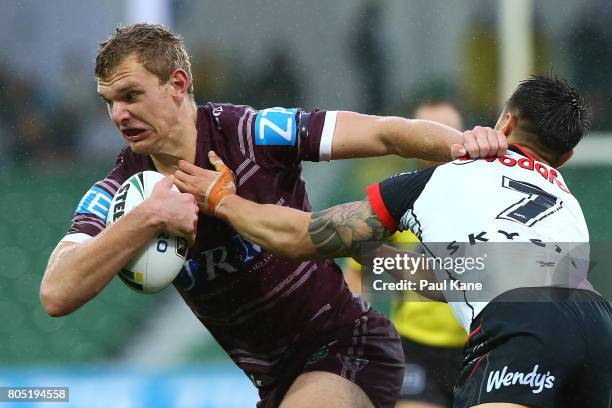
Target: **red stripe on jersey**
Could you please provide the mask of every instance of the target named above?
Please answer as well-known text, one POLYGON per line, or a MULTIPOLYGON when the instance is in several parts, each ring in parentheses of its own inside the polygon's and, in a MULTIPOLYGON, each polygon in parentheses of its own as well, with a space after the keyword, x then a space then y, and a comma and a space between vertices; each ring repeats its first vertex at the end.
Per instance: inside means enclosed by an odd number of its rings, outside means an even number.
POLYGON ((481 326, 483 325, 479 325, 478 327, 468 334, 468 337, 466 342, 466 346, 469 345, 471 338, 481 330, 481 326))
POLYGON ((379 218, 385 226, 389 231, 394 232, 397 230, 397 223, 388 211, 382 198, 380 191, 380 184, 374 184, 367 187, 367 194, 371 205, 373 209, 379 218))
POLYGON ((470 374, 466 380, 465 383, 469 382, 469 381, 473 376, 484 358, 488 357, 488 353, 486 353, 478 359, 475 366, 470 373, 470 374))
POLYGON ((521 153, 532 160, 541 162, 542 160, 539 159, 533 155, 522 146, 518 144, 513 144, 521 153))

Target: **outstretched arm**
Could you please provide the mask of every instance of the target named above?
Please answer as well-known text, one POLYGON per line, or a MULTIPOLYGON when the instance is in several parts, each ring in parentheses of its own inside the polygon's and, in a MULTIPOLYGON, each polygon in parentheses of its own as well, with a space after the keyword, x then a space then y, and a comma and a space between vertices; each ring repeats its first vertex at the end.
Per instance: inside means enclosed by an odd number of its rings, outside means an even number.
POLYGON ((365 115, 352 112, 338 112, 332 146, 331 159, 340 159, 379 156, 393 154, 409 158, 418 158, 432 161, 445 162, 468 154, 472 158, 480 158, 503 155, 507 149, 507 142, 504 134, 493 129, 476 127, 477 132, 468 131, 463 133, 439 123, 425 120, 409 119, 398 117, 388 117, 365 115))
POLYGON ((331 258, 358 255, 364 242, 384 241, 390 234, 373 210, 367 198, 362 201, 343 204, 320 212, 310 213, 287 207, 269 204, 258 204, 242 198, 235 194, 236 189, 232 172, 214 152, 209 152, 209 158, 217 171, 207 170, 181 160, 175 175, 175 183, 182 192, 192 194, 202 212, 213 215, 224 220, 234 227, 243 237, 275 253, 292 258, 331 258))
POLYGON ((351 256, 360 256, 362 244, 366 242, 383 241, 391 235, 375 214, 368 200, 343 204, 319 212, 309 213, 286 207, 256 204, 233 194, 225 198, 217 210, 216 216, 231 224, 242 236, 271 251, 287 257, 300 259, 321 258, 333 258, 351 256))
MULTIPOLYGON (((193 194, 201 211, 214 215, 230 224, 242 236, 252 242, 276 254, 293 259, 324 259, 350 256, 359 260, 366 260, 373 255, 371 247, 366 248, 364 244, 375 242, 385 242, 392 234, 385 226, 373 209, 368 198, 361 201, 343 204, 314 213, 308 213, 296 209, 270 204, 258 204, 245 199, 235 194, 235 187, 231 170, 211 151, 208 156, 217 171, 206 170, 183 161, 179 162, 179 168, 175 174, 177 185, 181 191, 193 194)), ((426 270, 412 271, 388 271, 400 279, 426 279, 434 282, 435 278, 432 272, 426 270)), ((376 255, 393 257, 398 254, 402 255, 407 252, 383 245, 376 255)), ((436 292, 419 292, 437 301, 444 298, 436 292)), ((421 256, 415 253, 410 255, 421 256)))
MULTIPOLYGON (((371 246, 372 242, 385 242, 392 233, 387 230, 374 211, 367 198, 362 201, 343 204, 314 213, 306 213, 295 209, 273 205, 264 205, 253 203, 234 194, 226 197, 217 209, 216 216, 228 222, 244 237, 274 253, 293 259, 338 258, 350 256, 366 264, 368 259, 374 256, 381 256, 393 258, 397 255, 401 256, 407 253, 416 257, 421 255, 385 245, 381 246, 374 255, 371 246), (368 248, 362 248, 365 243, 371 244, 368 248)), ((397 279, 437 281, 433 271, 421 270, 389 270, 388 272, 397 279)), ((445 301, 441 292, 428 290, 416 290, 422 295, 437 301, 445 301)))

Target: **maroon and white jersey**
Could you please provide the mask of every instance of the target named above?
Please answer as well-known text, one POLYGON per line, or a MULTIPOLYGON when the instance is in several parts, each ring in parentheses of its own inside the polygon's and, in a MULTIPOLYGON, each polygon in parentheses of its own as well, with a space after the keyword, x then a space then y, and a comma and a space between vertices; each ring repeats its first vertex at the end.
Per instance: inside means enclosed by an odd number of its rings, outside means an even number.
MULTIPOLYGON (((314 334, 325 333, 340 324, 350 324, 367 311, 368 306, 351 294, 344 282, 341 270, 333 261, 293 261, 272 254, 243 238, 225 222, 200 213, 196 242, 188 253, 188 259, 174 285, 191 309, 238 366, 245 371, 257 386, 271 386, 275 377, 281 375, 287 360, 291 358, 296 349, 316 347, 310 343, 314 334)), ((306 211, 311 210, 301 175, 301 160, 317 161, 330 159, 331 145, 335 126, 336 112, 312 111, 276 108, 257 111, 247 106, 210 103, 198 108, 196 166, 212 169, 207 154, 213 149, 236 176, 237 194, 256 203, 278 204, 306 211)), ((127 148, 119 154, 115 168, 102 180, 94 184, 80 202, 65 241, 80 242, 95 236, 103 230, 111 199, 121 184, 136 172, 155 169, 152 160, 147 155, 137 155, 127 148)))

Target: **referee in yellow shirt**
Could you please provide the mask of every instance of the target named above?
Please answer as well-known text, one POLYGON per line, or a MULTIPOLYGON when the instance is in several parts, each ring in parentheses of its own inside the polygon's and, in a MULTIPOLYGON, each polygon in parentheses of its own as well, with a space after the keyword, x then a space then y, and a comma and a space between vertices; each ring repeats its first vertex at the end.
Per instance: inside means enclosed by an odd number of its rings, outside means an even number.
MULTIPOLYGON (((404 379, 397 408, 436 408, 452 406, 453 387, 459 371, 463 357, 463 348, 467 335, 463 328, 458 324, 447 304, 429 301, 414 292, 406 292, 403 299, 398 299, 392 307, 391 318, 402 339, 406 363, 404 379)), ((414 118, 436 121, 460 130, 464 129, 462 117, 455 105, 445 99, 435 99, 420 104, 415 111, 414 118)), ((346 268, 346 279, 351 290, 356 293, 361 293, 360 274, 360 265, 351 259, 346 268)), ((391 241, 395 243, 419 242, 417 238, 409 231, 392 235, 391 241)), ((420 166, 425 167, 434 163, 421 162, 420 166)))

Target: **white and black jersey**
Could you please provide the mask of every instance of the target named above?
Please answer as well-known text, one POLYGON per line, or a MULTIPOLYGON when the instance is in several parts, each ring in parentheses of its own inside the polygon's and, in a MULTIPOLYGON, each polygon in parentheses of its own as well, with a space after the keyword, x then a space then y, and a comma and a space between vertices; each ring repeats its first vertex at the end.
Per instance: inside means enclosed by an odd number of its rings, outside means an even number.
MULTIPOLYGON (((592 288, 586 279, 588 260, 588 230, 580 205, 568 189, 561 174, 555 169, 541 162, 518 146, 513 145, 505 157, 480 160, 459 160, 439 166, 407 173, 401 173, 368 188, 368 197, 373 208, 388 230, 411 230, 436 257, 476 255, 476 247, 481 254, 484 245, 489 256, 477 277, 485 285, 484 292, 465 293, 462 297, 447 298, 460 322, 468 332, 471 322, 491 299, 506 291, 525 286, 555 286, 592 288), (571 251, 580 252, 580 256, 568 257, 571 251), (558 273, 563 263, 563 273, 558 273)), ((458 274, 454 278, 467 278, 458 274)))
MULTIPOLYGON (((409 229, 419 237, 429 255, 454 260, 484 253, 489 255, 481 271, 471 274, 472 281, 478 281, 485 287, 481 292, 462 289, 454 292, 442 289, 458 319, 470 334, 464 350, 464 360, 454 390, 453 407, 464 408, 486 403, 503 402, 546 408, 585 407, 609 408, 612 401, 612 306, 594 291, 586 278, 589 260, 588 231, 580 206, 570 192, 558 171, 540 162, 517 146, 512 146, 504 158, 458 161, 433 168, 397 175, 368 188, 369 201, 380 219, 390 231, 409 229)), ((469 273, 459 271, 455 261, 454 268, 444 266, 436 276, 438 280, 449 278, 455 282, 464 281, 469 273)))

